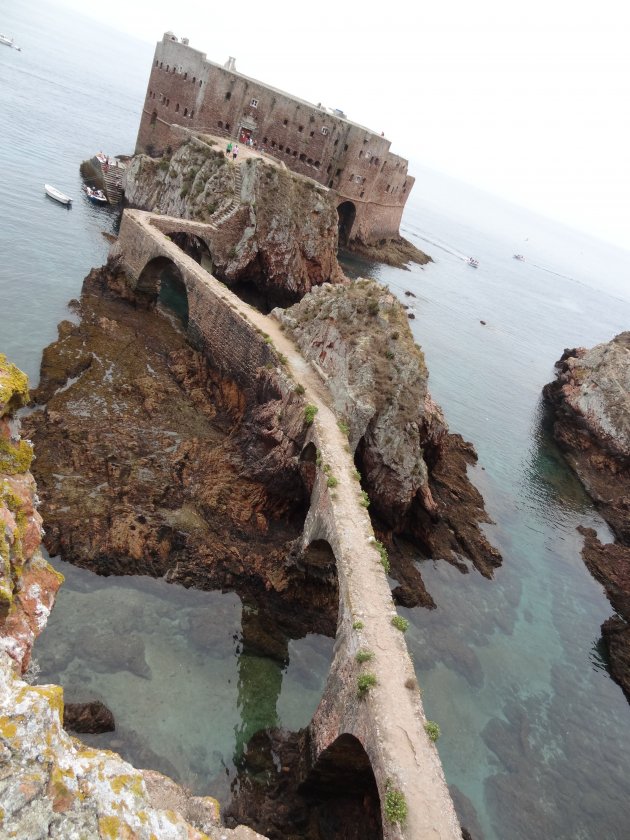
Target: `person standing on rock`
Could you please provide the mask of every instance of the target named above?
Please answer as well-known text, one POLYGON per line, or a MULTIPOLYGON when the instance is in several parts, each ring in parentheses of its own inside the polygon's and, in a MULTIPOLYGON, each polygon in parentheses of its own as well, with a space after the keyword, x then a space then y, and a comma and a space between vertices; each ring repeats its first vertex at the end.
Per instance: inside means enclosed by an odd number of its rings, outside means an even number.
POLYGON ((233 160, 235 161, 237 157, 238 151, 238 145, 236 144, 235 143, 232 150, 233 160))
POLYGON ((231 151, 232 153, 232 141, 228 142, 226 149, 226 156, 228 156, 229 158, 231 151))

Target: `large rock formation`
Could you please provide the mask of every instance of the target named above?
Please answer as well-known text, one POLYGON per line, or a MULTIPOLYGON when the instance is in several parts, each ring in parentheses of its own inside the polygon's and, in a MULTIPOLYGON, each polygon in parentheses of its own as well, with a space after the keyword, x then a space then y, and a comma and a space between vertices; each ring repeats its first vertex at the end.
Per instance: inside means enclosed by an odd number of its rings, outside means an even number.
MULTIPOLYGON (((466 569, 460 557, 469 557, 482 574, 489 576, 500 561, 499 553, 489 545, 477 524, 487 520, 481 497, 465 476, 467 464, 477 460, 473 448, 459 437, 450 434, 440 408, 432 401, 428 388, 428 374, 421 349, 414 343, 404 308, 388 290, 374 281, 364 279, 339 287, 327 285, 315 289, 288 310, 273 312, 295 339, 303 354, 319 369, 331 393, 337 415, 348 430, 349 443, 371 503, 371 511, 385 534, 411 536, 429 557, 442 557, 466 569)), ((394 569, 402 584, 395 593, 404 604, 432 603, 411 563, 394 569)))
POLYGON ((623 332, 607 343, 598 345, 589 350, 584 348, 565 350, 557 365, 557 379, 544 387, 544 396, 552 411, 554 435, 567 460, 617 537, 615 543, 601 544, 593 529, 580 529, 585 536, 583 556, 591 572, 604 586, 611 602, 622 618, 609 619, 601 628, 611 656, 611 672, 630 698, 630 575, 630 332, 623 332))
POLYGON ((21 440, 14 412, 28 400, 26 377, 0 354, 0 602, 0 770, 2 778, 2 803, 0 809, 0 836, 20 840, 31 840, 35 837, 70 837, 202 840, 220 835, 235 840, 254 840, 262 835, 241 826, 234 832, 221 827, 217 803, 211 797, 193 797, 169 779, 157 773, 137 770, 113 753, 90 749, 63 730, 64 705, 62 688, 52 685, 30 685, 20 678, 28 667, 33 643, 44 628, 62 578, 43 558, 40 551, 41 518, 35 509, 35 483, 29 471, 33 452, 29 441, 21 440))
MULTIPOLYGON (((39 454, 35 467, 46 524, 46 546, 51 553, 101 574, 148 574, 202 589, 233 588, 248 602, 265 592, 264 600, 283 604, 274 626, 298 637, 312 630, 334 635, 337 608, 334 569, 318 583, 306 587, 293 546, 300 535, 308 503, 299 460, 305 432, 303 401, 279 366, 259 369, 254 382, 237 382, 212 367, 201 353, 188 346, 184 332, 160 313, 137 307, 128 288, 125 301, 118 293, 124 281, 112 267, 92 271, 86 279, 79 306, 80 324, 61 323, 58 341, 44 350, 40 385, 34 395, 39 407, 26 421, 39 454)), ((277 645, 286 652, 287 638, 264 641, 262 629, 257 639, 270 655, 277 656, 277 645)))
POLYGON ((336 259, 338 234, 336 208, 330 192, 309 179, 297 175, 274 163, 258 157, 250 157, 239 163, 228 161, 222 150, 196 138, 191 138, 170 157, 157 161, 142 154, 133 158, 126 173, 125 200, 132 206, 166 215, 209 223, 207 242, 211 256, 213 274, 229 285, 243 281, 254 286, 271 300, 282 305, 295 301, 317 284, 342 281, 343 276, 336 259))

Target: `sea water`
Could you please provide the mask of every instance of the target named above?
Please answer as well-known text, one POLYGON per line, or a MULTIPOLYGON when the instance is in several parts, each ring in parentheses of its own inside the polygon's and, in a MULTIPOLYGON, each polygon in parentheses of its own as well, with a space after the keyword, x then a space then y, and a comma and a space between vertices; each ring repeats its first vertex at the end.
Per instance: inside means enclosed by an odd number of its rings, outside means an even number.
MULTIPOLYGON (((450 428, 475 444, 480 463, 469 471, 493 520, 485 532, 503 554, 503 564, 488 581, 472 569, 466 575, 438 559, 418 563, 437 610, 399 610, 412 621, 406 637, 415 662, 427 715, 441 725, 439 751, 462 816, 477 840, 522 840, 534 838, 628 838, 630 834, 630 706, 607 672, 602 656, 600 626, 613 610, 581 560, 578 524, 594 526, 605 540, 611 536, 551 440, 540 394, 564 348, 605 342, 630 324, 630 254, 421 168, 403 220, 402 233, 433 256, 434 263, 404 271, 352 260, 346 270, 378 277, 412 308, 411 328, 427 359, 432 395, 443 408, 450 428), (478 270, 466 265, 468 255, 479 259, 478 270)), ((148 579, 103 579, 58 563, 69 575, 37 652, 46 673, 57 673, 78 696, 81 685, 113 705, 120 729, 109 737, 133 758, 147 758, 198 790, 210 779, 222 793, 244 740, 259 726, 280 724, 296 728, 307 722, 322 690, 331 643, 318 637, 290 644, 289 668, 266 660, 244 661, 239 639, 242 606, 235 594, 197 593, 148 579), (132 669, 96 661, 100 648, 75 656, 58 654, 85 632, 106 636, 122 622, 132 639, 132 669), (189 630, 195 610, 216 618, 212 655, 203 655, 189 630), (252 696, 265 712, 251 720, 252 696)), ((102 148, 107 154, 132 153, 153 48, 37 0, 4 9, 3 29, 13 35, 24 51, 0 50, 0 162, 3 172, 0 279, 0 349, 37 381, 41 349, 56 336, 56 322, 70 316, 65 303, 79 294, 84 274, 104 261, 108 246, 101 231, 115 229, 115 213, 88 204, 80 194, 79 163, 102 148), (51 183, 76 199, 70 211, 44 197, 43 182, 51 183)))

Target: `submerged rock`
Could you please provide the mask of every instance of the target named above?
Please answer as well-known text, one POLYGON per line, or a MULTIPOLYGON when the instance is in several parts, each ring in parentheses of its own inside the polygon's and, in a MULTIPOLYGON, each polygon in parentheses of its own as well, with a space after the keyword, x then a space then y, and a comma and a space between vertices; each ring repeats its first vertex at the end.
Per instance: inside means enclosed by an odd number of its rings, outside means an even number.
POLYGON ((93 701, 85 703, 65 703, 63 713, 63 726, 66 730, 78 733, 87 733, 92 734, 115 731, 115 723, 113 713, 100 701, 93 701))
POLYGON ((582 555, 591 573, 602 583, 613 606, 620 613, 620 618, 609 620, 601 627, 611 660, 611 674, 620 683, 630 701, 630 332, 623 332, 607 343, 589 349, 581 348, 566 350, 556 365, 557 372, 555 381, 546 385, 543 394, 552 415, 554 436, 569 463, 616 536, 615 543, 602 544, 592 529, 579 528, 585 537, 582 555))

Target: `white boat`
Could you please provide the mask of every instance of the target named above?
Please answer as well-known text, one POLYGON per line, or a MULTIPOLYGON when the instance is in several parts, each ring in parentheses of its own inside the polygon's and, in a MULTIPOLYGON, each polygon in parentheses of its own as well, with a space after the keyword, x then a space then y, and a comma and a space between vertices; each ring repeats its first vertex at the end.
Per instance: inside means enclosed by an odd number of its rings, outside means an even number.
POLYGON ((471 266, 472 267, 476 268, 480 265, 479 264, 478 260, 472 257, 468 257, 467 262, 467 264, 471 266))
POLYGON ((93 203, 98 204, 107 204, 108 200, 106 196, 102 190, 90 188, 89 186, 85 186, 85 190, 88 197, 93 203))
POLYGON ((21 51, 20 47, 16 45, 13 38, 10 38, 1 33, 0 34, 0 43, 4 44, 17 50, 17 51, 21 51))
POLYGON ((46 183, 44 186, 46 194, 53 199, 64 205, 69 205, 72 203, 72 199, 61 192, 54 187, 46 183))

